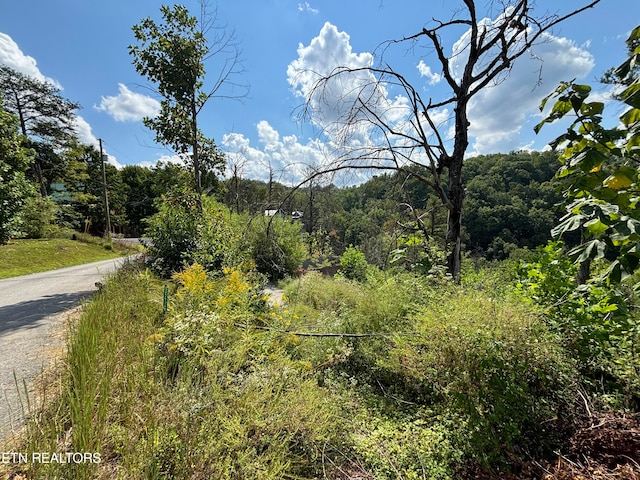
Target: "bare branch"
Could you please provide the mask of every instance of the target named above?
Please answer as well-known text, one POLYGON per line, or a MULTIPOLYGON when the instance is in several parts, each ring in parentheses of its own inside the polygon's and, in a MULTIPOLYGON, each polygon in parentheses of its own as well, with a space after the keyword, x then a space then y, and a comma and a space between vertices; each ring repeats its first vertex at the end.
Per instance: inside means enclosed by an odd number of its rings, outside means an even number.
POLYGON ((462 180, 462 167, 469 142, 469 128, 468 109, 470 100, 482 90, 505 79, 518 58, 531 51, 531 47, 544 38, 543 34, 562 22, 598 4, 602 0, 588 0, 588 4, 562 15, 533 16, 531 0, 513 0, 488 3, 491 16, 478 12, 479 1, 475 0, 460 0, 461 7, 448 22, 433 19, 433 23, 415 34, 382 43, 381 56, 387 55, 394 45, 407 44, 412 51, 422 40, 437 59, 449 91, 443 98, 425 102, 417 89, 407 79, 381 58, 377 65, 354 68, 339 64, 328 74, 316 73, 318 79, 306 93, 305 116, 321 126, 339 147, 333 161, 309 177, 351 169, 402 171, 414 176, 434 190, 449 212, 447 237, 449 272, 458 279, 460 264, 460 244, 464 186, 462 180), (450 54, 442 33, 460 27, 468 29, 463 34, 464 45, 456 44, 456 51, 450 54), (403 101, 394 103, 387 97, 392 90, 400 91, 403 101), (438 117, 445 108, 453 113, 441 123, 438 117), (414 166, 424 167, 428 173, 416 173, 414 166), (405 111, 392 111, 400 103, 405 111), (447 181, 439 178, 446 168, 447 181), (501 6, 500 11, 493 11, 492 5, 501 6))

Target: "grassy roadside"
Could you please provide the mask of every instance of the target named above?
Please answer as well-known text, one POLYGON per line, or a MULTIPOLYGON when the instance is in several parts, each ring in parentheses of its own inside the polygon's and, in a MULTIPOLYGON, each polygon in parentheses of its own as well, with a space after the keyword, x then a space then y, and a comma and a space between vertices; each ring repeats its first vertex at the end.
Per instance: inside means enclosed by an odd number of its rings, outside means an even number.
POLYGON ((50 406, 34 416, 24 444, 17 449, 31 458, 34 452, 88 453, 77 461, 15 463, 6 467, 15 478, 65 478, 69 479, 252 478, 411 478, 458 479, 457 469, 468 459, 499 465, 502 446, 522 447, 524 437, 542 447, 549 438, 539 427, 554 421, 572 384, 572 365, 530 311, 509 299, 489 298, 476 291, 444 283, 431 283, 409 275, 382 279, 369 286, 311 275, 288 286, 284 305, 268 306, 251 274, 227 268, 223 277, 210 277, 200 268, 192 267, 176 276, 166 314, 161 303, 164 283, 133 265, 124 269, 99 292, 69 333, 67 365, 50 406), (346 336, 306 336, 300 332, 344 332, 346 336))
POLYGON ((137 252, 136 248, 117 242, 108 242, 103 239, 82 235, 78 235, 77 240, 63 239, 13 240, 6 245, 0 245, 0 279, 57 269, 98 261, 111 259, 137 252))

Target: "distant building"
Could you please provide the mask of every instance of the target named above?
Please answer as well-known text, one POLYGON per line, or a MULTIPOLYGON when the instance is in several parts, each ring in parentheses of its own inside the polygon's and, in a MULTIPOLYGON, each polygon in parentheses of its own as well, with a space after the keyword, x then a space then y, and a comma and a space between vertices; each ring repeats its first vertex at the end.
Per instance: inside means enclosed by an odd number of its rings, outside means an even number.
POLYGON ((67 202, 72 201, 72 196, 65 187, 64 183, 59 182, 51 183, 51 198, 58 203, 67 202))
POLYGON ((269 217, 273 217, 279 214, 285 214, 279 209, 269 209, 264 211, 264 216, 269 217))
MULTIPOLYGON (((286 214, 283 210, 279 209, 268 209, 264 211, 264 216, 267 217, 273 217, 278 215, 285 216, 286 216, 286 214)), ((291 219, 294 220, 302 220, 304 215, 304 212, 300 211, 292 211, 291 214, 291 219)))

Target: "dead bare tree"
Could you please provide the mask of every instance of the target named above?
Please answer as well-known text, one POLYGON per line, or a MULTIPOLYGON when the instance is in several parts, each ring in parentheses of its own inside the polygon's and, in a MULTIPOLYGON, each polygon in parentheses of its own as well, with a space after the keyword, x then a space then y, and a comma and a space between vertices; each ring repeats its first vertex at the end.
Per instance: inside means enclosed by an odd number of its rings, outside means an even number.
POLYGON ((461 234, 464 193, 462 167, 469 143, 468 103, 475 95, 505 79, 516 60, 545 38, 543 34, 559 24, 598 4, 600 0, 585 1, 582 6, 563 13, 534 14, 534 0, 510 0, 481 2, 473 0, 460 0, 460 6, 447 21, 432 19, 427 26, 413 35, 383 43, 380 47, 381 59, 378 65, 355 68, 338 66, 327 75, 317 74, 318 80, 306 94, 305 116, 323 127, 336 146, 336 155, 329 165, 311 175, 308 180, 317 175, 349 169, 371 169, 403 171, 418 178, 434 191, 448 211, 446 242, 448 271, 455 279, 459 279, 461 260, 461 234), (398 45, 404 45, 409 52, 424 47, 436 57, 441 77, 447 83, 449 94, 440 100, 423 99, 418 88, 414 87, 406 77, 385 62, 385 52, 398 45), (465 30, 456 52, 447 53, 443 35, 457 29, 465 30), (401 90, 407 101, 402 104, 391 102, 385 92, 401 90), (445 121, 441 120, 444 109, 452 113, 445 121), (487 6, 482 13, 478 11, 480 4, 487 6), (397 121, 400 112, 404 120, 397 121))

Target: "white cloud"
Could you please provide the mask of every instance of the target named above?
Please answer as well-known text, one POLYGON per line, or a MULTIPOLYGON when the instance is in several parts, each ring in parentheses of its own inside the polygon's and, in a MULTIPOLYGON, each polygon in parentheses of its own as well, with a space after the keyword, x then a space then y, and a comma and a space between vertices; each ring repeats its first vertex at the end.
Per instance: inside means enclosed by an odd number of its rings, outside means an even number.
MULTIPOLYGON (((307 101, 307 111, 313 124, 320 127, 329 140, 323 150, 344 155, 347 151, 356 157, 372 147, 384 145, 387 140, 399 146, 407 145, 408 140, 386 136, 375 124, 382 119, 396 131, 410 134, 415 131, 408 98, 403 95, 391 96, 389 92, 392 87, 379 81, 369 69, 373 64, 373 55, 368 52, 355 53, 351 47, 349 35, 328 22, 308 45, 299 44, 297 58, 288 66, 287 77, 294 93, 307 101), (318 81, 334 74, 337 69, 349 69, 347 74, 334 76, 319 89, 318 81), (368 99, 367 104, 373 112, 363 112, 356 101, 358 97, 368 99)), ((470 154, 503 152, 532 147, 531 135, 522 136, 522 127, 537 114, 540 100, 563 80, 585 77, 594 67, 594 58, 586 49, 565 38, 544 34, 537 45, 530 49, 529 53, 516 60, 509 71, 474 96, 468 106, 468 116, 471 123, 469 131, 471 143, 470 154)), ((265 122, 258 125, 259 137, 265 148, 256 150, 247 143, 244 148, 250 157, 267 156, 268 161, 279 162, 278 152, 283 152, 276 131, 265 122)), ((451 68, 454 78, 460 77, 467 56, 469 37, 468 31, 451 44, 451 68)), ((447 143, 453 138, 451 110, 446 109, 430 111, 431 117, 447 143)), ((431 85, 439 84, 443 77, 431 69, 424 59, 416 65, 418 74, 431 85)), ((479 28, 489 31, 497 20, 483 19, 479 28)), ((411 150, 412 159, 416 160, 424 154, 417 150, 411 150)), ((384 151, 374 160, 384 164, 384 151)), ((428 134, 429 128, 421 117, 422 126, 428 134)), ((319 157, 322 162, 328 157, 319 157)))
POLYGON ((93 146, 97 148, 99 147, 99 143, 98 138, 94 136, 93 132, 91 127, 85 119, 80 116, 75 116, 75 122, 74 129, 76 132, 80 141, 84 144, 93 146))
POLYGON ((43 75, 38 68, 36 60, 32 57, 24 54, 12 38, 8 35, 0 32, 0 63, 8 66, 17 71, 43 82, 47 82, 53 84, 56 88, 61 88, 60 84, 56 81, 43 75))
POLYGON ((298 11, 303 12, 305 11, 314 14, 318 14, 319 10, 312 7, 311 6, 308 1, 303 3, 298 3, 298 11))
POLYGON ((136 165, 146 168, 152 169, 160 164, 164 164, 171 163, 180 165, 185 166, 185 161, 178 153, 173 155, 161 155, 155 160, 146 160, 136 163, 136 165))
POLYGON ((231 167, 226 170, 228 174, 232 173, 234 165, 243 177, 267 181, 272 170, 275 180, 287 184, 295 184, 301 181, 315 167, 325 164, 327 145, 316 138, 303 143, 295 135, 281 136, 266 120, 261 120, 256 127, 261 144, 261 148, 250 146, 250 140, 242 134, 238 133, 224 134, 222 144, 231 167))
MULTIPOLYGON (((76 116, 75 119, 74 129, 79 139, 82 144, 89 145, 99 149, 99 141, 92 132, 92 129, 88 122, 81 116, 76 116)), ((103 152, 106 156, 109 163, 119 169, 124 166, 119 162, 115 156, 111 155, 103 147, 103 152)))
POLYGON ((279 143, 279 134, 267 121, 263 120, 257 123, 257 130, 260 141, 266 145, 271 145, 279 143))
POLYGON ((432 72, 431 68, 426 64, 421 59, 417 66, 417 68, 421 77, 426 77, 430 85, 438 84, 443 78, 441 74, 436 73, 432 72))
POLYGON ((107 162, 112 165, 119 169, 123 168, 123 165, 119 162, 118 161, 116 157, 108 153, 105 153, 105 154, 107 158, 107 162))
POLYGON ((307 46, 300 43, 297 52, 299 57, 289 64, 287 71, 288 80, 296 95, 307 100, 307 108, 312 123, 320 128, 335 144, 341 144, 350 149, 358 148, 362 151, 368 145, 382 140, 377 137, 382 132, 374 126, 380 119, 393 124, 405 121, 409 113, 407 98, 401 95, 391 98, 386 88, 369 68, 373 66, 374 56, 369 52, 355 53, 350 44, 350 36, 345 32, 340 32, 332 23, 326 22, 318 34, 307 46), (366 99, 367 109, 363 109, 357 99, 366 99))
MULTIPOLYGON (((40 71, 34 58, 24 54, 12 38, 8 35, 0 32, 0 63, 8 66, 17 71, 43 82, 49 83, 62 91, 62 86, 55 80, 45 76, 40 71)), ((76 115, 74 119, 74 123, 73 128, 77 135, 81 143, 99 148, 99 142, 93 133, 90 125, 82 116, 76 115)), ((104 151, 109 163, 113 165, 117 168, 122 168, 122 164, 118 162, 117 158, 104 151)))
POLYGON ((105 111, 117 121, 121 122, 134 121, 140 121, 144 117, 153 117, 159 113, 160 107, 160 103, 156 100, 148 96, 131 91, 126 85, 119 83, 118 85, 119 91, 118 95, 112 96, 103 96, 99 105, 93 107, 100 111, 105 111))
MULTIPOLYGON (((497 77, 494 82, 475 95, 468 105, 468 117, 471 124, 469 131, 472 145, 469 155, 505 152, 521 149, 530 144, 531 140, 524 140, 521 135, 523 126, 530 119, 539 114, 539 105, 543 97, 556 88, 561 81, 576 78, 584 78, 592 69, 595 63, 592 55, 585 49, 588 44, 577 46, 572 40, 543 33, 538 41, 528 52, 514 61, 512 67, 497 77)), ((451 68, 454 78, 460 78, 467 61, 470 29, 453 44, 451 54, 451 68)), ((502 21, 504 14, 494 20, 486 18, 479 21, 480 31, 485 30, 486 37, 490 39, 492 29, 502 21)), ((476 72, 487 66, 497 53, 497 47, 487 53, 485 60, 476 66, 476 72)), ((512 35, 521 35, 522 31, 514 29, 512 35)), ((526 132, 528 137, 533 132, 526 132)))
POLYGON ((541 42, 531 49, 531 55, 525 55, 516 60, 509 74, 501 83, 484 89, 475 96, 469 105, 470 135, 475 138, 472 147, 473 153, 485 153, 506 152, 522 148, 524 141, 521 136, 522 126, 531 118, 538 115, 541 99, 557 86, 561 81, 576 78, 584 78, 594 67, 594 57, 587 51, 577 46, 569 39, 544 34, 541 42), (540 79, 542 84, 536 85, 540 79))
POLYGON ((345 32, 339 32, 336 26, 326 21, 317 37, 313 38, 307 47, 300 43, 297 50, 298 58, 287 67, 287 74, 288 80, 296 95, 306 99, 310 97, 310 106, 314 114, 312 121, 322 128, 327 129, 344 118, 347 113, 344 108, 353 103, 356 97, 363 89, 370 88, 375 79, 370 72, 364 70, 337 77, 325 84, 321 90, 314 90, 319 80, 330 75, 337 67, 344 68, 357 69, 371 66, 373 62, 373 57, 371 53, 366 52, 358 54, 353 52, 350 43, 350 36, 345 32))

